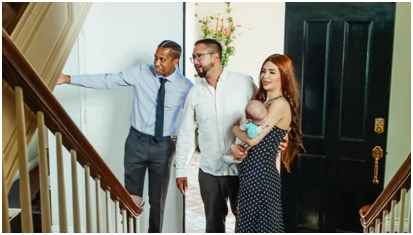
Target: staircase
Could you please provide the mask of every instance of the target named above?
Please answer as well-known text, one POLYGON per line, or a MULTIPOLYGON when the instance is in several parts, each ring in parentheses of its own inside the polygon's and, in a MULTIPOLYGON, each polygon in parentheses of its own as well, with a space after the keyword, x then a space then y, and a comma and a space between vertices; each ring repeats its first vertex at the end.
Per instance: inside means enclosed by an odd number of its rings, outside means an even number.
POLYGON ((90 8, 91 3, 3 3, 3 22, 2 41, 3 89, 2 93, 3 103, 3 118, 2 205, 2 232, 10 232, 9 211, 7 196, 17 171, 19 171, 21 232, 34 232, 27 154, 27 146, 30 142, 36 129, 38 129, 40 194, 41 202, 41 232, 52 232, 52 228, 48 176, 48 167, 46 143, 46 128, 56 136, 57 155, 58 189, 59 201, 59 232, 68 232, 67 213, 68 204, 73 206, 74 232, 81 232, 84 226, 89 233, 93 231, 92 225, 96 222, 97 232, 128 232, 139 231, 139 228, 134 229, 134 223, 142 213, 142 209, 135 204, 129 194, 95 150, 56 99, 51 92, 72 48, 90 8), (72 202, 66 202, 64 170, 72 172, 72 202), (77 165, 83 166, 85 178, 85 195, 79 195, 77 165), (80 222, 80 212, 79 197, 86 197, 86 224, 82 226, 80 222), (69 151, 71 155, 71 167, 63 166, 63 151, 69 151), (100 212, 100 203, 103 199, 99 196, 101 191, 105 192, 106 209, 100 212), (95 184, 96 198, 92 198, 92 184, 95 184), (96 211, 92 211, 92 203, 96 203, 96 211), (96 213, 96 221, 93 221, 92 213, 96 213), (115 203, 115 208, 110 208, 111 201, 115 203), (106 228, 102 229, 104 217, 106 228), (110 227, 114 219, 115 227, 110 227))
POLYGON ((380 195, 372 205, 365 205, 360 210, 361 222, 365 233, 388 233, 386 232, 395 233, 395 232, 402 233, 411 233, 411 197, 406 198, 406 195, 410 195, 411 181, 411 153, 407 158, 380 195), (405 216, 408 211, 408 217, 405 216))

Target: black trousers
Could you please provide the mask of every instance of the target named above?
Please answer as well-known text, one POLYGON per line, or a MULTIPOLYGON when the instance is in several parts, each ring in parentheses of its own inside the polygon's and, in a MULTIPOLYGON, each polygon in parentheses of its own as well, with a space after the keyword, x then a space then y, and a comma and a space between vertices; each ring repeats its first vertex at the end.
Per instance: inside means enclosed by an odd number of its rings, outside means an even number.
POLYGON ((174 152, 175 152, 175 146, 170 137, 165 137, 160 141, 158 143, 153 140, 153 136, 147 135, 139 132, 133 128, 131 128, 125 144, 125 155, 124 159, 125 177, 125 187, 131 195, 143 196, 143 192, 145 175, 148 168, 149 182, 148 188, 149 190, 149 203, 150 207, 149 224, 149 228, 148 232, 160 233, 162 230, 165 202, 167 194, 170 176, 171 164, 174 152))
POLYGON ((228 212, 227 200, 229 199, 231 207, 232 212, 236 217, 237 200, 239 188, 239 176, 214 176, 203 171, 199 168, 199 179, 200 191, 202 199, 204 206, 206 217, 206 233, 225 233, 225 223, 228 212))

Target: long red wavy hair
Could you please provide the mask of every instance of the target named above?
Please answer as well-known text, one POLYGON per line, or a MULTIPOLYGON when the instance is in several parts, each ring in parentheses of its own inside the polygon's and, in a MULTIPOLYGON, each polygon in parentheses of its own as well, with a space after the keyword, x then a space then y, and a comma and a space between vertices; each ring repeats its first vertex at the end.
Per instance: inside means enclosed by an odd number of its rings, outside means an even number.
MULTIPOLYGON (((267 62, 271 62, 276 65, 279 69, 281 77, 282 91, 284 97, 286 98, 290 105, 292 119, 290 125, 291 129, 289 133, 289 140, 287 149, 282 154, 282 161, 287 171, 290 172, 290 165, 291 163, 297 155, 300 147, 304 149, 302 143, 302 138, 300 118, 299 112, 299 93, 293 66, 291 60, 288 56, 279 54, 274 54, 265 59, 261 67, 260 76, 263 67, 267 62)), ((263 87, 262 81, 260 80, 259 88, 256 94, 255 99, 263 102, 267 100, 267 91, 263 87)))

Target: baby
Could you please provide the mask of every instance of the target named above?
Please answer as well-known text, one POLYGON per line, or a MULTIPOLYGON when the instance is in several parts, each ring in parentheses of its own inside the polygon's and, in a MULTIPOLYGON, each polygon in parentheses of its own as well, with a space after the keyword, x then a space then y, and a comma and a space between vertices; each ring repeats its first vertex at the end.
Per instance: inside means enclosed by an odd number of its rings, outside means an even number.
MULTIPOLYGON (((266 127, 268 127, 269 123, 266 119, 267 111, 265 106, 261 102, 254 100, 248 103, 245 109, 245 113, 246 119, 243 119, 240 124, 240 129, 246 131, 249 137, 249 138, 253 139, 260 135, 266 127)), ((225 155, 224 158, 224 168, 230 163, 239 163, 242 161, 237 160, 236 161, 232 155, 225 155)), ((237 144, 241 146, 247 150, 251 147, 241 141, 240 139, 236 138, 235 144, 237 144)))

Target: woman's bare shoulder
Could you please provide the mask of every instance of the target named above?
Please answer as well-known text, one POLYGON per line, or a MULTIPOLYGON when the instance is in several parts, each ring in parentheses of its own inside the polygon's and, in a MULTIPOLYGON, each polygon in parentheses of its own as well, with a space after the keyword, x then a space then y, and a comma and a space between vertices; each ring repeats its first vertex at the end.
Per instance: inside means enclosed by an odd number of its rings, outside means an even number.
POLYGON ((268 109, 268 111, 282 111, 289 110, 290 106, 289 107, 289 103, 285 97, 281 97, 277 99, 273 101, 272 101, 268 109))

